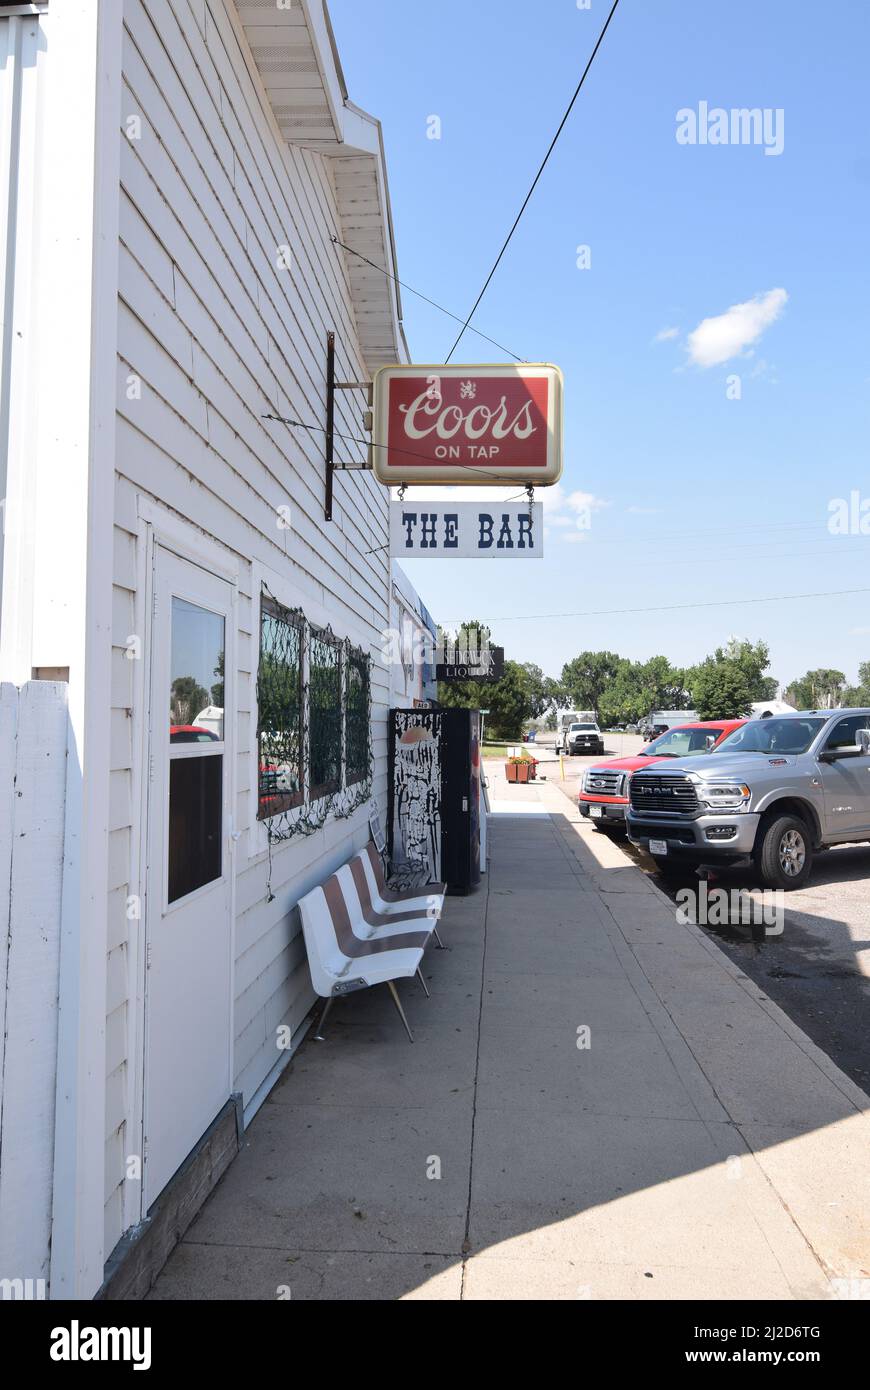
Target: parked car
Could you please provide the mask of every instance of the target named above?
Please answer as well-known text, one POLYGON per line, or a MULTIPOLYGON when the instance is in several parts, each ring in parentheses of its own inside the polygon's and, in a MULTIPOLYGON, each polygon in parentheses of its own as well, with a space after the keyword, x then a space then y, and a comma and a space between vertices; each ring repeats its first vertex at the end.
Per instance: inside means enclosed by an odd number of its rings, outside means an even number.
POLYGON ((578 799, 580 813, 602 829, 624 824, 628 800, 628 782, 633 773, 661 759, 692 756, 708 752, 746 721, 742 720, 698 721, 667 731, 634 756, 612 759, 602 764, 591 766, 585 770, 578 799))
POLYGON ((600 754, 605 751, 603 738, 598 724, 594 722, 579 721, 571 724, 565 734, 565 750, 569 755, 592 754, 600 754))
POLYGON ((220 741, 218 734, 197 724, 183 725, 170 724, 170 744, 214 742, 220 741))
POLYGON ((870 708, 810 711, 747 721, 718 744, 708 758, 681 760, 664 768, 637 771, 631 776, 626 824, 630 840, 649 852, 664 872, 688 864, 754 865, 764 886, 780 889, 796 889, 808 882, 815 852, 842 843, 870 841, 870 708))

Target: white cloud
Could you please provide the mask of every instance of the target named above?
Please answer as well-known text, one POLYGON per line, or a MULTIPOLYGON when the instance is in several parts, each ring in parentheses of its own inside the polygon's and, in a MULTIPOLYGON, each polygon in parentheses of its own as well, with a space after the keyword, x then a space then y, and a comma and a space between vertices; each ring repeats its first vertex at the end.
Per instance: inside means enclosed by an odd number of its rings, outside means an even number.
POLYGON ((653 342, 662 342, 672 340, 678 337, 680 331, 678 327, 664 327, 655 336, 653 342))
POLYGON ((857 626, 850 629, 850 635, 863 636, 870 634, 870 626, 857 626))
POLYGON ((778 288, 758 295, 743 303, 733 305, 722 314, 704 319, 688 336, 687 342, 690 363, 703 368, 719 365, 740 354, 759 339, 764 331, 780 316, 788 299, 786 289, 778 288))
POLYGON ((579 490, 567 494, 560 483, 544 491, 543 497, 545 518, 548 525, 560 528, 560 539, 575 543, 584 537, 591 527, 594 513, 610 505, 607 501, 591 493, 579 490))

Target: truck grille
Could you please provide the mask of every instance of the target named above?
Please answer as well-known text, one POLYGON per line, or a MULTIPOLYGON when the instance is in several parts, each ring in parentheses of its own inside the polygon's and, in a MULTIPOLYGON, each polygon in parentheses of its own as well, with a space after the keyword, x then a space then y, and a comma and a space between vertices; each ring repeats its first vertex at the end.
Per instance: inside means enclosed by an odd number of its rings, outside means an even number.
POLYGON ((616 771, 593 771, 588 774, 585 788, 586 794, 595 793, 611 796, 619 795, 623 789, 622 785, 624 773, 616 771))
POLYGON ((635 774, 630 783, 630 797, 631 809, 639 813, 656 812, 689 815, 697 811, 699 804, 694 785, 686 776, 658 774, 635 774))

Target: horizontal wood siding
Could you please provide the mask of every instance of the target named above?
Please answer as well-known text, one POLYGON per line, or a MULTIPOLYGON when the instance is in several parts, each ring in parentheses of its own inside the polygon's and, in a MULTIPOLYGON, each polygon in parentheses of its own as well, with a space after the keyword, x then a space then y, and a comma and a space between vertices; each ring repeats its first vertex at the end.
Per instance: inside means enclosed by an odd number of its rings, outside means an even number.
MULTIPOLYGON (((258 627, 254 561, 280 574, 299 596, 328 609, 334 629, 366 632, 372 651, 376 765, 375 795, 385 798, 388 674, 379 655, 389 610, 387 496, 369 474, 349 472, 337 476, 333 523, 324 522, 323 434, 264 420, 269 412, 324 426, 326 331, 336 331, 338 375, 346 380, 366 380, 345 266, 329 237, 341 233, 332 171, 324 155, 281 145, 224 0, 124 0, 123 96, 120 209, 114 656, 113 663, 110 984, 107 1030, 107 1253, 123 1232, 124 1127, 130 1120, 130 972, 124 903, 133 885, 131 856, 140 833, 135 757, 145 711, 134 707, 134 678, 124 645, 145 623, 143 594, 138 591, 137 495, 155 499, 238 560, 240 589, 237 670, 236 828, 240 831, 236 881, 235 1084, 248 1102, 280 1060, 275 1031, 283 1024, 297 1030, 313 1001, 295 902, 366 839, 366 811, 330 825, 310 840, 274 849, 268 901, 269 860, 257 851, 251 818, 258 627), (280 528, 278 507, 291 507, 291 529, 280 528)), ((335 430, 359 435, 361 397, 340 392, 335 430)), ((360 446, 338 440, 339 458, 359 459, 360 446)))

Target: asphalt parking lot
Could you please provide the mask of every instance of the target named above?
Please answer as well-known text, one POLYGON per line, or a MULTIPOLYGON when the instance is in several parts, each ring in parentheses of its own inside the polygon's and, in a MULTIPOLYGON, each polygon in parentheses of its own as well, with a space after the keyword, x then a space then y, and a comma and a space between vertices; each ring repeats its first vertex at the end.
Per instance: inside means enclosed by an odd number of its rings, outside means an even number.
MULTIPOLYGON (((870 1000, 870 845, 841 846, 818 854, 808 886, 785 895, 785 924, 782 936, 759 937, 748 924, 703 928, 706 932, 855 1082, 866 1089, 870 1080, 870 1031, 867 1027, 867 1007, 870 1000)), ((601 756, 563 758, 564 780, 551 741, 539 746, 540 772, 574 801, 584 767, 601 762, 601 756)), ((684 878, 665 880, 656 871, 652 859, 629 843, 622 831, 599 832, 588 822, 583 832, 592 836, 608 832, 624 851, 672 900, 681 887, 698 887, 698 875, 689 867, 684 878)), ((606 758, 632 755, 643 746, 643 739, 630 735, 605 735, 606 758)), ((720 870, 714 884, 729 889, 758 887, 750 870, 720 870)))

